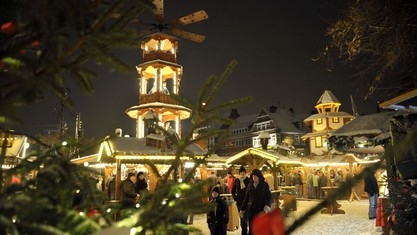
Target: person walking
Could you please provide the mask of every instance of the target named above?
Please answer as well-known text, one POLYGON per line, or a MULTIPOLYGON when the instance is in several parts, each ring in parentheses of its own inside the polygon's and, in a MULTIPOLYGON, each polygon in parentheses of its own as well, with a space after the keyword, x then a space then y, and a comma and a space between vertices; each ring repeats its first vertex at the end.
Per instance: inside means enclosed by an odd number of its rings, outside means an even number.
MULTIPOLYGON (((247 176, 246 174, 246 170, 242 165, 239 170, 239 175, 237 179, 236 177, 232 190, 232 196, 235 201, 236 201, 236 205, 238 209, 241 208, 245 197, 246 191, 247 188, 250 182, 250 180, 247 176)), ((248 231, 248 220, 247 213, 241 213, 240 218, 241 231, 241 235, 247 235, 248 231)))
POLYGON ((224 193, 231 193, 233 189, 234 183, 234 182, 236 178, 230 170, 227 174, 227 192, 224 193))
POLYGON ((295 172, 293 178, 294 184, 296 188, 296 196, 297 198, 301 198, 302 193, 301 192, 302 180, 301 175, 301 171, 297 171, 299 172, 295 172))
POLYGON ((112 174, 111 174, 106 184, 107 192, 108 192, 107 196, 108 194, 108 199, 111 200, 115 200, 116 181, 115 176, 112 174))
POLYGON ((329 174, 330 180, 329 178, 330 183, 330 187, 334 187, 335 186, 334 181, 336 175, 334 170, 332 169, 331 169, 329 174))
POLYGON ((121 184, 120 189, 121 187, 121 197, 120 199, 122 208, 134 208, 135 203, 138 198, 139 198, 139 194, 136 193, 135 188, 135 183, 136 179, 135 174, 136 173, 130 172, 127 177, 121 184))
POLYGON ((306 186, 307 184, 307 197, 308 199, 312 199, 313 197, 313 171, 314 170, 310 169, 307 175, 306 186))
POLYGON ((378 202, 379 189, 377 181, 374 173, 369 172, 365 172, 364 181, 364 191, 368 193, 369 202, 369 206, 368 215, 369 219, 376 219, 377 202, 378 202))
POLYGON ((247 213, 249 225, 249 235, 253 234, 252 233, 252 222, 256 215, 262 212, 268 212, 271 210, 272 196, 270 191, 269 186, 264 177, 262 173, 259 169, 254 169, 251 174, 251 182, 247 188, 247 192, 246 193, 245 198, 240 209, 240 213, 247 213))
POLYGON ((334 178, 334 186, 336 187, 340 187, 342 185, 343 181, 342 171, 340 169, 338 172, 337 170, 336 176, 334 178))
POLYGON ((216 186, 217 182, 217 178, 215 172, 212 171, 208 177, 206 181, 207 183, 207 187, 208 191, 207 191, 208 193, 211 192, 212 188, 216 186))
MULTIPOLYGON (((355 197, 356 200, 360 201, 360 197, 357 194, 355 188, 355 186, 352 186, 349 190, 349 197, 348 201, 352 202, 354 197, 355 197)), ((351 182, 351 181, 353 177, 354 176, 350 173, 349 169, 346 169, 346 180, 347 182, 351 182)))
POLYGON ((321 171, 320 172, 319 183, 319 187, 320 197, 318 198, 324 198, 325 196, 325 191, 320 189, 323 187, 327 187, 328 185, 328 177, 327 177, 325 172, 321 171))
POLYGON ((213 187, 212 191, 211 192, 211 198, 213 199, 209 202, 214 204, 213 208, 207 215, 207 222, 210 232, 211 235, 226 235, 227 233, 227 225, 229 221, 229 217, 228 206, 224 199, 220 197, 220 188, 218 187, 213 187))
POLYGON ((314 197, 315 199, 319 199, 320 197, 319 180, 319 170, 316 170, 313 176, 313 181, 314 197))

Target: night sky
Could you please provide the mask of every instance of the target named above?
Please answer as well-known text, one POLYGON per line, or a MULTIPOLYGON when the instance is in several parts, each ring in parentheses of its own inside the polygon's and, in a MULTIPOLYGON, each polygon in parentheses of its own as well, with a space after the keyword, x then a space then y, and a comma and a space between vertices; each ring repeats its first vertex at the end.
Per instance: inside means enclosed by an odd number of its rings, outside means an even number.
MULTIPOLYGON (((180 38, 179 45, 178 64, 183 66, 183 75, 180 94, 192 100, 196 98, 206 79, 212 74, 220 75, 231 60, 236 58, 238 65, 223 87, 219 99, 225 101, 246 96, 254 96, 254 102, 238 108, 240 115, 258 113, 262 107, 267 108, 272 105, 293 108, 296 113, 310 114, 324 90, 329 89, 342 103, 341 110, 352 114, 350 95, 352 95, 360 113, 367 114, 377 111, 375 101, 364 101, 352 82, 353 72, 341 65, 336 57, 333 57, 333 68, 331 72, 327 71, 326 60, 312 61, 325 46, 328 40, 324 34, 329 22, 336 18, 334 1, 324 0, 283 1, 274 0, 165 0, 165 19, 169 21, 199 10, 205 10, 209 16, 207 20, 181 27, 183 30, 206 35, 206 39, 202 44, 180 38)), ((123 128, 123 134, 135 135, 135 121, 125 114, 125 109, 138 104, 138 93, 135 66, 141 63, 141 51, 139 47, 135 49, 119 51, 120 57, 133 68, 129 75, 101 70, 98 77, 94 82, 95 93, 90 97, 83 96, 76 88, 70 89, 69 95, 76 105, 63 113, 68 124, 74 126, 76 113, 80 113, 84 125, 86 137, 104 138, 106 135, 113 134, 115 128, 123 128)), ((27 131, 32 134, 47 130, 56 130, 59 126, 59 101, 49 100, 40 104, 32 106, 21 111, 21 115, 25 118, 25 126, 15 128, 20 131, 27 131)), ((143 14, 141 18, 147 21, 153 21, 151 14, 143 14)))

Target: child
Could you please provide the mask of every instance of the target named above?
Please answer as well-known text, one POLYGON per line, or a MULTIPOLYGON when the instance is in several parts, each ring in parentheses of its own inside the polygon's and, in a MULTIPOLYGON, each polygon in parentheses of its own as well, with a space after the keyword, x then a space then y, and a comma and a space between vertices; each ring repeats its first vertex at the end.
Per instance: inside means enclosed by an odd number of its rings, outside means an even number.
POLYGON ((219 187, 213 187, 211 193, 212 198, 210 202, 214 204, 214 209, 207 214, 207 220, 208 226, 210 230, 211 235, 226 235, 227 233, 227 226, 229 219, 228 205, 227 204, 224 199, 223 200, 220 196, 220 191, 219 187))

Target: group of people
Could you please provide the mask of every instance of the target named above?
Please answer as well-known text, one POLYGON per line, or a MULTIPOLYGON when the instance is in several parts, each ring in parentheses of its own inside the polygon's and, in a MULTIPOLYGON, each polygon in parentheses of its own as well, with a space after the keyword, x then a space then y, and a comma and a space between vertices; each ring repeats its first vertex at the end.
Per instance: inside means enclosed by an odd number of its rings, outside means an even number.
MULTIPOLYGON (((330 179, 329 180, 326 174, 326 173, 319 169, 315 170, 311 169, 308 173, 307 175, 307 179, 306 183, 307 187, 307 198, 310 199, 320 199, 325 197, 324 191, 320 188, 329 186, 340 187, 344 181, 343 176, 342 170, 338 168, 336 174, 334 170, 330 170, 329 175, 330 179)), ((346 179, 348 180, 351 176, 348 169, 346 169, 346 179)))
POLYGON ((216 174, 212 171, 208 178, 207 183, 208 181, 208 187, 210 191, 213 187, 215 187, 219 188, 221 194, 226 194, 231 193, 236 177, 233 175, 231 171, 228 171, 227 175, 223 178, 218 174, 216 174))
MULTIPOLYGON (((271 190, 262 173, 259 169, 253 169, 249 177, 247 177, 246 169, 242 166, 239 170, 239 176, 235 178, 231 187, 231 193, 233 198, 236 202, 240 217, 240 222, 242 235, 252 234, 251 224, 255 217, 257 215, 262 212, 268 212, 271 210, 272 198, 271 190)), ((214 204, 214 209, 207 214, 207 222, 211 235, 226 235, 229 218, 228 206, 224 199, 220 197, 220 188, 216 186, 211 189, 211 196, 212 198, 210 202, 214 204)))
MULTIPOLYGON (((243 166, 239 168, 239 173, 237 177, 228 172, 227 181, 227 185, 239 211, 241 231, 242 235, 248 235, 252 234, 251 224, 255 217, 262 212, 266 213, 271 210, 272 196, 270 187, 261 170, 257 169, 253 169, 250 175, 247 174, 246 170, 243 166)), ((207 215, 207 221, 211 235, 227 235, 227 227, 229 220, 229 212, 226 200, 219 195, 224 192, 221 186, 218 182, 218 177, 212 176, 216 183, 210 187, 211 199, 209 203, 213 204, 213 209, 207 215)), ((120 198, 122 208, 134 208, 135 204, 140 197, 144 193, 148 191, 148 185, 143 172, 136 173, 130 172, 120 186, 121 193, 120 198)), ((325 197, 319 190, 323 185, 327 185, 327 176, 319 170, 314 171, 312 169, 307 175, 307 188, 308 198, 314 197, 319 198, 325 197)), ((364 179, 365 190, 368 194, 369 202, 369 219, 375 219, 379 190, 378 183, 374 174, 367 174, 364 179)), ((332 177, 335 186, 340 186, 343 181, 343 177, 342 172, 338 170, 332 177)), ((295 178, 294 183, 302 185, 301 173, 298 172, 300 179, 295 178)), ((350 180, 352 176, 348 170, 346 170, 346 180, 350 180)), ((109 185, 109 196, 111 194, 109 185)), ((351 190, 353 194, 355 190, 351 190)), ((210 178, 207 182, 210 183, 210 178)))
MULTIPOLYGON (((239 211, 241 231, 242 235, 252 234, 251 224, 257 214, 263 212, 269 212, 271 209, 272 197, 269 185, 266 181, 264 176, 259 169, 254 169, 248 178, 245 167, 240 167, 239 174, 235 179, 231 190, 231 194, 236 204, 239 211)), ((307 175, 307 192, 309 198, 324 198, 322 187, 330 185, 337 187, 341 186, 344 181, 349 181, 354 176, 346 168, 346 173, 345 180, 341 168, 335 172, 329 172, 330 179, 329 181, 325 173, 320 170, 310 171, 307 175)), ((212 198, 210 202, 214 204, 214 210, 207 214, 207 222, 212 235, 225 235, 227 231, 227 226, 229 219, 229 215, 227 203, 220 196, 221 191, 219 186, 214 186, 211 191, 212 198)), ((379 191, 378 182, 374 174, 367 174, 364 178, 364 191, 368 194, 369 202, 368 216, 370 220, 376 218, 377 203, 379 191)), ((302 185, 301 171, 292 175, 295 176, 294 185, 302 185)), ((351 201, 353 196, 360 200, 360 198, 353 189, 350 189, 349 196, 351 201)))
POLYGON ((121 183, 120 190, 121 191, 120 196, 121 207, 124 208, 134 208, 135 204, 143 193, 148 192, 148 185, 145 178, 144 172, 140 172, 135 175, 135 173, 131 172, 129 172, 126 179, 121 183))

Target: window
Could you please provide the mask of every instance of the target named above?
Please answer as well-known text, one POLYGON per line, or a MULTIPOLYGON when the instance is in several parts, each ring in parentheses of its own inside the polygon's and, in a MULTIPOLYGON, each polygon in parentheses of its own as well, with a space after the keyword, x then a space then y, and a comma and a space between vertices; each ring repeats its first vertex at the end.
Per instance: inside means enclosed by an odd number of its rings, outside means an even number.
POLYGON ((277 142, 277 137, 275 133, 274 134, 270 134, 270 142, 269 142, 271 145, 275 145, 277 142))
POLYGON ((333 117, 333 123, 339 123, 339 118, 337 117, 333 117))
POLYGON ((280 134, 276 134, 276 141, 277 143, 281 143, 282 142, 281 139, 281 135, 280 134))
POLYGON ((258 137, 254 137, 253 140, 253 147, 256 147, 260 146, 260 141, 258 137))
POLYGON ((315 145, 317 148, 322 147, 323 147, 322 138, 323 137, 316 137, 315 140, 315 145))
POLYGON ((323 122, 322 118, 318 118, 317 120, 317 124, 322 124, 323 122))
POLYGON ((263 122, 265 123, 261 123, 257 124, 257 131, 259 131, 269 129, 271 128, 271 122, 263 122))
POLYGON ((298 135, 294 135, 294 140, 295 144, 300 144, 300 136, 298 135))

